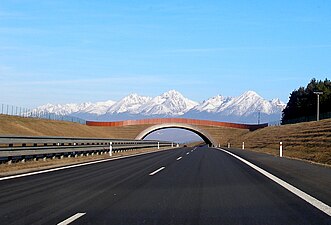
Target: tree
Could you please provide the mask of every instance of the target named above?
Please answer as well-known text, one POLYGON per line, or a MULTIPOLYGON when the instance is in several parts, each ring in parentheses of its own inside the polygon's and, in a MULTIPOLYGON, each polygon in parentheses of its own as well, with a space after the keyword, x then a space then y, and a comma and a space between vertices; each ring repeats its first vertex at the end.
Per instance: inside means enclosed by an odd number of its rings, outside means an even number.
POLYGON ((300 118, 305 117, 308 122, 310 118, 316 117, 317 98, 315 93, 313 92, 320 91, 324 93, 320 97, 320 113, 326 113, 331 112, 331 81, 327 79, 323 81, 317 81, 314 77, 306 87, 307 88, 301 87, 297 90, 294 90, 290 95, 289 101, 283 112, 282 120, 282 124, 290 123, 294 120, 300 118))

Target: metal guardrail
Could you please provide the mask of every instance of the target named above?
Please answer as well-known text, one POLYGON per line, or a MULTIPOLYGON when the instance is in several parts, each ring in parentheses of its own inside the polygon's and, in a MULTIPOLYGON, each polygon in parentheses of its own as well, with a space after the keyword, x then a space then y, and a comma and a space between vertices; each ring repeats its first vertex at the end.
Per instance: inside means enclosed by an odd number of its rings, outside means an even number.
POLYGON ((38 160, 41 157, 44 161, 48 158, 57 158, 55 157, 63 158, 64 156, 71 157, 76 157, 79 155, 84 155, 105 154, 110 152, 110 146, 113 153, 144 148, 174 147, 174 143, 161 141, 137 140, 115 139, 107 139, 103 138, 99 139, 91 138, 58 137, 32 137, 4 136, 0 136, 0 163, 8 162, 10 163, 18 161, 25 162, 26 159, 38 160))

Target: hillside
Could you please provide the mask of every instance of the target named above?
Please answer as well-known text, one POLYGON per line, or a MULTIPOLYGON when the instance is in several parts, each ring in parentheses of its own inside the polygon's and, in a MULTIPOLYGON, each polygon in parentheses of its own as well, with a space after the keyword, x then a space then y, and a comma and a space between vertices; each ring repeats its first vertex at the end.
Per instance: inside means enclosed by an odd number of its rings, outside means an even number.
POLYGON ((246 149, 252 149, 256 151, 269 153, 275 155, 279 155, 279 142, 283 141, 284 154, 285 156, 303 159, 327 164, 331 164, 331 118, 317 122, 310 122, 287 125, 270 127, 265 128, 244 134, 238 138, 230 138, 229 140, 233 145, 233 147, 241 147, 243 140, 245 144, 246 149))
POLYGON ((76 123, 61 121, 55 121, 42 119, 28 118, 16 117, 14 116, 0 115, 0 135, 15 135, 38 136, 59 136, 82 137, 95 137, 114 138, 107 130, 105 127, 90 127, 76 123))

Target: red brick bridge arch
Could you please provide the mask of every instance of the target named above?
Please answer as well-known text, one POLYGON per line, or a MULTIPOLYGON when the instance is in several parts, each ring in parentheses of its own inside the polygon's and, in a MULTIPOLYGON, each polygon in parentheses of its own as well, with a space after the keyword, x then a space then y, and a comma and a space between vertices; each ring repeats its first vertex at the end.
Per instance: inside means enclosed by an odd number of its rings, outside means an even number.
POLYGON ((208 144, 216 146, 220 144, 225 144, 228 140, 230 138, 234 137, 239 134, 247 132, 266 127, 268 124, 253 125, 251 124, 241 124, 224 122, 205 120, 190 119, 180 118, 157 118, 155 119, 129 120, 124 121, 108 122, 87 121, 87 125, 91 126, 95 126, 108 127, 113 134, 118 138, 139 139, 143 139, 149 134, 157 130, 169 128, 179 128, 189 130, 197 134, 208 144))

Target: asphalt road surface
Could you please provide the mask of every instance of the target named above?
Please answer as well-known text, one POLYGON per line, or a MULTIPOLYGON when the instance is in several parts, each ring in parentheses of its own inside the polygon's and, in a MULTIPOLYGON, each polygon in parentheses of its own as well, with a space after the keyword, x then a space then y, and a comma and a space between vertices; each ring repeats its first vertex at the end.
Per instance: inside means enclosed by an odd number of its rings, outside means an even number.
POLYGON ((174 224, 260 224, 331 224, 331 217, 232 156, 220 150, 204 147, 197 148, 185 148, 160 152, 73 168, 35 175, 0 181, 0 224, 126 224, 163 224, 167 225, 174 224))

